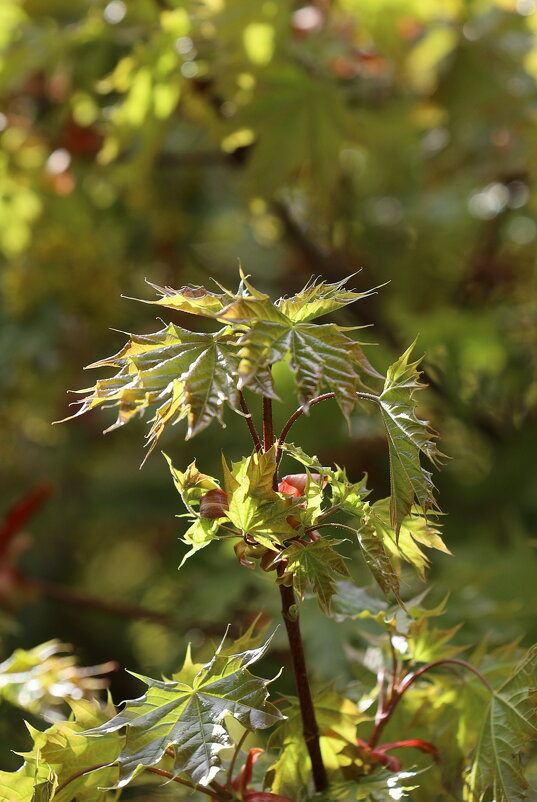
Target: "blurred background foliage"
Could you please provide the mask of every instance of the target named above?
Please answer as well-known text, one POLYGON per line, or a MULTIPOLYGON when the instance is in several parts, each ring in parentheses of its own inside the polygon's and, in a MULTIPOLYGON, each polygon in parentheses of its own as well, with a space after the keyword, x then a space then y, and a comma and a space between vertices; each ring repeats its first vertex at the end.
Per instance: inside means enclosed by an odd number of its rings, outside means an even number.
MULTIPOLYGON (((177 574, 182 555, 180 506, 163 459, 156 452, 141 470, 144 423, 100 437, 113 413, 97 413, 61 427, 50 424, 69 413, 67 389, 91 385, 81 367, 120 348, 125 336, 109 329, 147 333, 160 327, 151 309, 119 296, 154 297, 143 279, 174 287, 216 279, 234 289, 239 259, 258 287, 277 295, 298 290, 312 274, 334 281, 361 269, 351 283, 359 290, 389 282, 378 294, 338 315, 341 323, 375 326, 361 333, 374 366, 383 369, 417 336, 429 385, 422 409, 441 433, 442 449, 452 458, 437 479, 446 540, 456 557, 436 556, 432 568, 434 602, 451 592, 444 625, 464 622, 458 640, 473 645, 486 635, 493 645, 520 637, 535 642, 537 381, 537 2, 531 0, 322 0, 308 4, 283 0, 4 0, 0 5, 0 256, 1 503, 5 521, 0 528, 0 658, 50 639, 71 642, 84 664, 111 661, 154 676, 177 668, 189 640, 202 655, 231 621, 237 630, 261 607, 268 619, 279 607, 270 581, 239 567, 226 545, 206 550, 177 574)), ((353 417, 351 436, 333 405, 318 406, 294 428, 294 439, 327 463, 337 461, 357 480, 367 470, 377 498, 388 494, 387 448, 377 419, 361 411, 353 417)), ((181 468, 196 457, 201 470, 218 475, 221 448, 234 459, 251 448, 241 419, 227 415, 227 429, 213 427, 185 445, 180 425, 161 445, 181 468)), ((351 675, 338 625, 357 648, 356 626, 327 621, 306 601, 303 625, 318 676, 351 675)), ((14 750, 28 744, 19 712, 4 702, 0 714, 0 739, 14 750)), ((120 671, 111 678, 116 700, 141 692, 136 680, 120 671)), ((278 377, 284 402, 276 408, 279 423, 295 408, 284 369, 278 377)), ((20 760, 4 752, 0 767, 13 768, 20 760)), ((274 660, 281 665, 285 643, 280 632, 274 660)), ((188 316, 175 314, 173 321, 189 326, 188 316)), ((407 592, 420 591, 409 578, 407 592)))

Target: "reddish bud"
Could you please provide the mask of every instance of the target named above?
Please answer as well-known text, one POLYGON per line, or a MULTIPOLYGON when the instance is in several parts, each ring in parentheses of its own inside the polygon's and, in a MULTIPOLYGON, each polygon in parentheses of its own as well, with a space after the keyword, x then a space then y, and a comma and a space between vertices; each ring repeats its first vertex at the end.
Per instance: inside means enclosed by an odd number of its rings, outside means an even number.
POLYGON ((201 517, 205 518, 214 519, 225 517, 225 513, 229 508, 229 506, 226 493, 219 488, 208 491, 201 499, 199 511, 201 517))

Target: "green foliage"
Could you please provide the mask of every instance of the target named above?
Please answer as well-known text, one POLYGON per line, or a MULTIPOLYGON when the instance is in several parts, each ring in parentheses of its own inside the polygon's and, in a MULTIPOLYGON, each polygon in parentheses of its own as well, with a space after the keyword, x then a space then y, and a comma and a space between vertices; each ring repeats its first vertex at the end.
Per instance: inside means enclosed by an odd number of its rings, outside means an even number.
POLYGON ((109 684, 106 680, 98 679, 97 675, 105 673, 116 667, 114 663, 91 667, 79 667, 76 656, 69 654, 70 647, 54 639, 28 650, 18 649, 0 665, 0 696, 11 703, 32 713, 53 720, 62 717, 62 707, 66 701, 77 700, 84 698, 90 699, 109 684))
POLYGON ((254 677, 247 668, 260 659, 270 644, 268 640, 263 646, 236 654, 223 649, 223 643, 207 665, 193 664, 189 653, 180 671, 174 674, 172 680, 161 681, 140 677, 150 690, 138 699, 126 702, 124 709, 113 718, 95 729, 87 730, 85 736, 101 738, 125 729, 121 750, 117 758, 120 768, 118 787, 126 785, 145 767, 157 765, 172 746, 174 775, 183 772, 194 782, 208 786, 222 768, 221 752, 232 745, 225 724, 225 716, 232 716, 248 730, 266 729, 282 718, 278 710, 267 701, 267 681, 254 677))
MULTIPOLYGON (((113 378, 99 381, 82 402, 77 415, 106 404, 120 407, 116 426, 157 405, 148 437, 152 448, 165 429, 186 417, 188 439, 222 414, 224 404, 245 418, 255 451, 230 465, 222 458, 223 483, 199 471, 194 460, 181 472, 166 458, 190 524, 182 539, 190 548, 180 565, 212 542, 230 540, 241 565, 274 573, 293 660, 299 700, 286 700, 285 714, 268 702, 267 681, 251 674, 248 667, 264 656, 271 639, 260 646, 252 625, 232 647, 219 646, 210 662, 193 664, 189 649, 182 668, 169 679, 157 680, 135 674, 149 689, 105 721, 100 708, 75 707, 76 719, 41 733, 31 730, 34 743, 21 769, 0 779, 9 794, 23 802, 80 800, 118 798, 123 788, 152 773, 221 802, 269 802, 332 799, 383 802, 421 789, 391 751, 409 747, 437 757, 438 746, 421 738, 378 742, 385 727, 409 719, 435 733, 443 732, 445 712, 453 705, 454 686, 442 675, 429 681, 429 672, 449 666, 469 670, 488 690, 482 730, 459 710, 459 736, 451 760, 458 762, 459 786, 471 758, 464 794, 480 802, 491 792, 502 802, 523 798, 529 785, 522 771, 521 755, 534 728, 535 649, 496 690, 478 668, 457 657, 463 647, 451 642, 459 628, 435 629, 429 620, 444 613, 445 601, 428 611, 420 606, 423 596, 405 601, 402 590, 402 564, 409 563, 423 581, 429 560, 422 547, 449 553, 438 530, 425 517, 438 514, 431 475, 420 463, 422 453, 437 465, 441 456, 427 422, 417 418, 415 392, 421 388, 416 362, 410 362, 410 348, 388 370, 383 389, 362 391, 364 375, 377 382, 381 378, 342 326, 309 322, 364 297, 339 284, 309 283, 298 295, 275 302, 254 288, 242 273, 238 292, 211 293, 204 288, 161 289, 157 304, 226 324, 216 334, 191 332, 172 324, 155 335, 134 336, 116 356, 95 365, 120 369, 113 378), (391 497, 371 502, 365 480, 352 482, 340 466, 326 467, 286 440, 291 427, 310 407, 334 397, 347 420, 360 400, 378 406, 386 429, 390 458, 391 497), (361 634, 373 644, 374 658, 365 651, 361 666, 374 675, 362 690, 323 688, 312 698, 300 632, 298 603, 310 592, 323 612, 339 621, 354 619, 374 628, 361 634), (276 395, 271 368, 279 362, 290 365, 299 406, 276 438, 271 404, 276 395), (251 750, 242 771, 232 780, 233 769, 246 736, 282 722, 268 744, 271 754, 261 789, 249 787, 259 749, 251 750), (345 540, 331 537, 332 530, 352 534, 352 544, 389 603, 395 597, 396 607, 380 601, 354 582, 344 555, 345 540), (263 442, 241 391, 247 388, 263 396, 263 442), (301 463, 306 472, 278 476, 283 453, 301 463), (356 732, 366 723, 373 726, 366 742, 356 732), (107 786, 96 786, 95 775, 105 775, 107 786), (227 769, 225 786, 215 779, 227 769), (364 712, 376 702, 374 718, 364 712)), ((29 659, 21 653, 3 665, 8 673, 29 659)), ((48 656, 37 652, 31 666, 41 669, 48 656)))
POLYGON ((9 800, 13 799, 17 802, 39 802, 53 798, 59 802, 69 802, 75 798, 78 802, 108 802, 114 798, 114 794, 105 789, 117 781, 117 768, 112 765, 104 768, 101 764, 114 764, 120 749, 120 738, 114 733, 100 740, 86 737, 84 731, 101 724, 109 718, 110 709, 101 707, 98 703, 82 700, 69 702, 72 708, 71 720, 56 723, 44 732, 29 728, 33 743, 31 751, 24 754, 25 762, 17 773, 0 772, 0 788, 9 800), (99 769, 91 772, 97 765, 99 769))
POLYGON ((465 799, 482 801, 490 788, 497 802, 511 802, 527 799, 529 786, 522 768, 520 757, 527 745, 537 737, 537 706, 535 697, 537 684, 537 648, 534 647, 521 661, 507 679, 495 692, 489 702, 477 744, 473 763, 469 773, 465 799))

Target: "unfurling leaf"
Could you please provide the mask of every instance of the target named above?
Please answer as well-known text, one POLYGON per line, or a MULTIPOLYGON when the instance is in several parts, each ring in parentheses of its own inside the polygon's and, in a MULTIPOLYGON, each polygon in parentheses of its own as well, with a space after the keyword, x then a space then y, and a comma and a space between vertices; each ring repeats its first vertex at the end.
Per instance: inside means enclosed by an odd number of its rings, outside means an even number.
POLYGON ((262 657, 269 645, 270 639, 262 647, 234 654, 221 646, 211 661, 203 666, 193 665, 188 656, 182 669, 169 682, 140 677, 148 686, 148 692, 138 699, 127 701, 123 710, 105 724, 88 732, 87 736, 104 737, 125 727, 124 744, 118 758, 120 773, 118 787, 126 786, 143 766, 153 766, 161 760, 169 747, 174 747, 174 771, 186 773, 195 783, 209 784, 221 769, 221 751, 233 746, 224 724, 226 715, 234 716, 245 728, 252 730, 267 728, 283 718, 279 711, 267 701, 267 686, 269 681, 255 677, 247 668, 262 657))
POLYGON ((382 539, 379 535, 372 520, 371 511, 367 502, 363 510, 360 526, 356 533, 364 561, 387 598, 392 592, 400 603, 400 594, 399 577, 392 564, 390 556, 385 547, 382 539))
POLYGON ((399 536, 397 537, 391 524, 390 513, 390 499, 386 498, 375 502, 371 508, 370 522, 374 526, 386 549, 396 560, 401 559, 413 565, 421 578, 425 579, 425 570, 429 564, 428 556, 421 550, 420 545, 438 550, 446 554, 451 554, 441 538, 440 530, 431 524, 416 506, 411 508, 411 514, 404 517, 400 524, 399 536))
POLYGON ((342 541, 328 541, 324 539, 320 539, 313 542, 304 544, 296 540, 282 552, 280 557, 288 560, 286 573, 293 575, 293 584, 299 598, 303 598, 307 589, 311 588, 318 602, 320 609, 326 614, 330 613, 332 598, 336 592, 336 581, 342 577, 348 577, 349 573, 343 558, 333 546, 342 541))
POLYGON ((274 543, 281 544, 285 539, 296 536, 296 532, 288 519, 297 506, 282 498, 272 488, 274 475, 276 470, 276 450, 273 446, 268 452, 256 453, 238 463, 233 463, 230 469, 224 461, 224 482, 229 508, 226 512, 227 517, 238 530, 265 547, 272 548, 274 543))
POLYGON ((414 343, 388 370, 384 388, 378 399, 387 434, 389 447, 391 491, 390 509, 391 523, 398 537, 403 519, 410 513, 412 506, 416 500, 424 514, 429 510, 437 507, 434 495, 434 487, 430 472, 421 467, 420 454, 424 454, 437 466, 442 456, 437 447, 434 433, 430 430, 428 422, 417 418, 416 410, 415 392, 423 387, 419 380, 418 361, 409 362, 414 343))
POLYGON ((514 670, 510 677, 495 691, 490 700, 478 741, 473 763, 468 776, 464 797, 467 802, 479 802, 486 798, 487 791, 492 794, 495 802, 521 802, 529 798, 527 794, 529 786, 522 769, 521 756, 526 746, 537 739, 537 647, 534 646, 514 670))

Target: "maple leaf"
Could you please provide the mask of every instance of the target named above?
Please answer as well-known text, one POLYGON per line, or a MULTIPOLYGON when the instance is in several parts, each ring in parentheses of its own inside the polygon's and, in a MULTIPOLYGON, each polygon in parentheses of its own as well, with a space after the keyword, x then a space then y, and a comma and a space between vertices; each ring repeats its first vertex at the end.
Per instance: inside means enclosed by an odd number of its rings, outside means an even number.
POLYGON ((386 549, 382 539, 379 535, 374 524, 369 504, 365 502, 363 506, 362 516, 359 528, 356 532, 362 555, 366 564, 386 597, 392 592, 400 603, 400 592, 399 577, 392 564, 389 553, 386 549))
POLYGON ((331 600, 337 590, 336 583, 338 578, 350 576, 344 560, 333 546, 343 541, 320 539, 306 544, 296 541, 281 552, 278 559, 287 559, 286 574, 291 574, 293 578, 293 586, 299 598, 303 599, 306 590, 310 587, 316 598, 320 608, 324 613, 330 614, 331 600))
POLYGON ((272 548, 274 543, 281 543, 286 539, 297 535, 288 519, 297 506, 282 498, 273 489, 273 479, 276 469, 276 447, 274 446, 265 453, 256 453, 238 463, 232 464, 231 470, 223 460, 224 482, 229 507, 226 511, 226 516, 237 529, 268 548, 272 548))
POLYGON ((174 769, 177 774, 184 772, 196 783, 208 784, 222 768, 220 753, 233 745, 224 724, 224 718, 230 714, 246 728, 252 730, 268 728, 284 717, 267 699, 269 681, 256 677, 247 668, 262 657, 270 642, 270 638, 263 646, 232 655, 222 644, 211 661, 204 665, 194 665, 188 655, 181 670, 170 681, 139 677, 148 687, 148 691, 138 699, 127 701, 123 710, 102 726, 88 731, 85 736, 106 736, 125 727, 124 745, 117 759, 120 771, 117 787, 122 787, 129 783, 142 767, 153 766, 161 760, 169 747, 174 747, 174 769))
POLYGON ((420 547, 420 545, 438 550, 446 554, 451 554, 442 539, 439 529, 432 525, 421 513, 419 508, 414 505, 411 509, 411 514, 405 516, 400 524, 398 537, 391 525, 390 510, 390 499, 386 498, 375 502, 371 507, 370 522, 375 528, 387 551, 396 558, 402 559, 415 567, 421 579, 425 579, 425 570, 429 563, 429 559, 420 547))
POLYGON ((434 487, 430 472, 422 468, 420 461, 420 453, 426 454, 433 464, 438 465, 442 455, 438 450, 434 433, 430 430, 428 422, 417 418, 416 410, 415 392, 423 387, 419 380, 418 361, 409 362, 414 343, 388 370, 383 390, 378 398, 378 402, 382 415, 388 439, 389 448, 391 493, 390 509, 391 523, 398 537, 402 522, 409 513, 415 500, 420 506, 424 514, 429 510, 437 507, 434 495, 434 487))
POLYGON ((324 281, 312 280, 298 293, 289 298, 284 297, 277 302, 277 307, 292 321, 296 323, 309 321, 334 311, 356 301, 374 294, 377 287, 364 292, 356 292, 344 288, 352 275, 340 281, 330 284, 324 281))
POLYGON ((110 714, 109 708, 102 708, 96 701, 70 700, 73 713, 73 720, 58 722, 43 732, 28 726, 33 742, 31 751, 21 754, 25 759, 23 766, 16 772, 0 772, 0 788, 1 798, 16 802, 36 802, 53 798, 57 802, 70 802, 75 799, 79 802, 107 802, 115 797, 105 788, 116 782, 118 771, 115 762, 121 746, 120 737, 114 733, 98 741, 85 736, 84 730, 101 724, 110 714), (82 773, 95 765, 102 766, 98 770, 82 773))
POLYGON ((236 411, 238 407, 238 392, 234 378, 237 373, 238 359, 232 335, 227 328, 215 333, 194 333, 169 323, 166 328, 153 334, 145 335, 131 335, 129 342, 115 356, 93 363, 89 368, 113 367, 120 369, 114 377, 97 381, 94 387, 80 392, 87 394, 74 418, 98 406, 117 406, 119 411, 117 420, 107 431, 121 426, 150 407, 157 407, 148 436, 150 451, 167 425, 186 418, 188 426, 187 439, 192 437, 203 429, 215 418, 222 422, 224 402, 236 411))
POLYGON ((496 802, 521 802, 528 799, 527 792, 529 785, 523 773, 520 757, 524 749, 530 741, 537 739, 537 646, 533 646, 508 678, 491 696, 480 733, 472 766, 468 775, 464 798, 470 802, 480 802, 490 790, 496 802))

